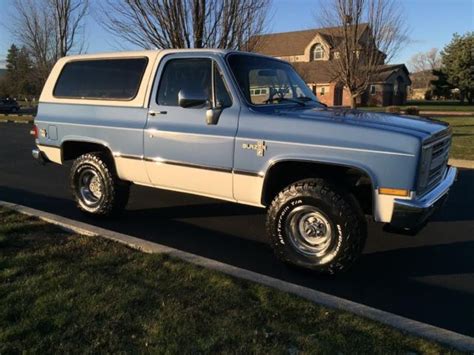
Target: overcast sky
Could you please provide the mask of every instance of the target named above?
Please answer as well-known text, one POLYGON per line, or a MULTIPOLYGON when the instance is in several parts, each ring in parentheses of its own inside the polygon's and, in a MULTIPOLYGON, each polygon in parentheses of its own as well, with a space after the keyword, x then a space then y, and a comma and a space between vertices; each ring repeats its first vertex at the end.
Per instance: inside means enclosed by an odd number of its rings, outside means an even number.
MULTIPOLYGON (((406 14, 410 32, 411 41, 391 62, 396 63, 406 63, 413 54, 420 51, 426 51, 434 47, 442 49, 450 40, 455 32, 462 34, 468 31, 474 31, 474 0, 400 0, 406 14)), ((274 0, 274 4, 270 24, 269 32, 282 32, 313 28, 317 27, 315 18, 320 0, 274 0)), ((88 18, 86 28, 86 34, 87 52, 92 53, 116 50, 120 49, 111 35, 100 27, 93 19, 88 18)), ((9 20, 9 14, 12 10, 11 5, 14 0, 0 0, 0 61, 5 59, 8 48, 14 41, 11 34, 5 27, 9 20)), ((91 0, 92 3, 100 0, 91 0)))

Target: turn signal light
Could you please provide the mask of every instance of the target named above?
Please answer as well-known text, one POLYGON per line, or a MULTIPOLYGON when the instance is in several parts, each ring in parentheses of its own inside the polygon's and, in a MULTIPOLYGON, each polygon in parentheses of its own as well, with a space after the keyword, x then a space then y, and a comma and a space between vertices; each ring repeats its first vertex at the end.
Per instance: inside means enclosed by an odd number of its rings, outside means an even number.
POLYGON ((31 136, 32 134, 36 140, 38 137, 38 127, 35 125, 34 125, 32 130, 30 132, 31 136))
POLYGON ((402 189, 384 188, 379 188, 379 192, 380 194, 396 196, 404 197, 408 197, 409 195, 409 190, 402 189))

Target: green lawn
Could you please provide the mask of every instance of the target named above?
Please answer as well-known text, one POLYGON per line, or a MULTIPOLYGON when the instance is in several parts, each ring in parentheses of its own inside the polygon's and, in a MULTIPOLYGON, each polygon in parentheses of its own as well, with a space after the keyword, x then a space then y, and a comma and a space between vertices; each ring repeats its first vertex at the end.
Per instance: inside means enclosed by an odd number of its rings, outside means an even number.
MULTIPOLYGON (((450 112, 474 112, 474 105, 461 104, 457 101, 408 101, 406 105, 402 105, 398 106, 401 110, 405 110, 407 107, 411 107, 416 106, 421 111, 450 112)), ((385 112, 387 107, 360 107, 359 109, 367 111, 385 112)))
POLYGON ((464 117, 460 118, 448 117, 437 118, 441 120, 449 123, 453 130, 453 137, 451 151, 451 158, 461 159, 474 160, 474 116, 471 117, 464 117))
POLYGON ((68 234, 53 226, 33 218, 0 208, 0 353, 69 353, 118 352, 141 353, 146 352, 157 353, 291 353, 436 353, 450 351, 436 344, 401 333, 388 327, 350 314, 327 309, 291 295, 252 283, 236 279, 161 255, 144 254, 104 239, 68 234))
MULTIPOLYGON (((403 111, 409 107, 418 107, 420 112, 434 112, 438 113, 451 112, 460 112, 458 113, 470 112, 474 113, 474 106, 430 106, 426 105, 422 106, 414 105, 402 105, 398 108, 403 111)), ((386 112, 387 107, 358 107, 359 110, 377 112, 386 112)))
POLYGON ((474 105, 469 105, 466 101, 463 105, 458 101, 417 101, 413 100, 407 102, 407 105, 400 107, 418 106, 420 110, 431 111, 461 111, 474 112, 474 105))

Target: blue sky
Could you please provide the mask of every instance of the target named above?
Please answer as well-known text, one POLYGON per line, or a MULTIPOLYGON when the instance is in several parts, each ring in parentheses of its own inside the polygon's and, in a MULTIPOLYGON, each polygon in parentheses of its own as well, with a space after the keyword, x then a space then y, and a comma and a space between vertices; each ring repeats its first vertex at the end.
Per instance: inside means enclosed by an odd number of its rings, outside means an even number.
MULTIPOLYGON (((449 42, 454 32, 463 33, 474 30, 474 0, 401 0, 401 4, 407 17, 406 21, 410 29, 410 41, 391 62, 407 62, 414 53, 428 50, 434 47, 441 49, 449 42)), ((316 27, 315 17, 318 7, 319 0, 274 0, 273 13, 269 26, 269 32, 282 32, 312 28, 316 27)), ((88 19, 86 29, 86 40, 89 53, 108 51, 119 49, 111 35, 105 31, 92 19, 88 19)), ((0 0, 0 54, 0 60, 4 59, 8 48, 13 41, 12 36, 5 26, 9 20, 8 15, 11 10, 12 0, 0 0)))

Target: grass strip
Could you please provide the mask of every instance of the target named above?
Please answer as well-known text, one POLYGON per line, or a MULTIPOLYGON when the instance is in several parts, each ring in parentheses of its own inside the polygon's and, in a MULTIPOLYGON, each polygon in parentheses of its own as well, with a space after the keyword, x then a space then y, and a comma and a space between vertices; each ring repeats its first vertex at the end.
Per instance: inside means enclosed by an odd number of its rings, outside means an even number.
POLYGON ((453 132, 453 136, 451 149, 451 153, 450 157, 455 159, 459 159, 474 160, 474 115, 473 117, 453 118, 448 117, 436 118, 443 121, 449 123, 452 128, 453 132))
POLYGON ((0 353, 21 352, 138 352, 187 353, 191 352, 266 353, 428 353, 452 352, 437 344, 405 334, 384 325, 347 313, 324 308, 292 295, 250 282, 240 280, 177 260, 165 255, 145 254, 104 239, 70 234, 37 219, 0 208, 0 353))

